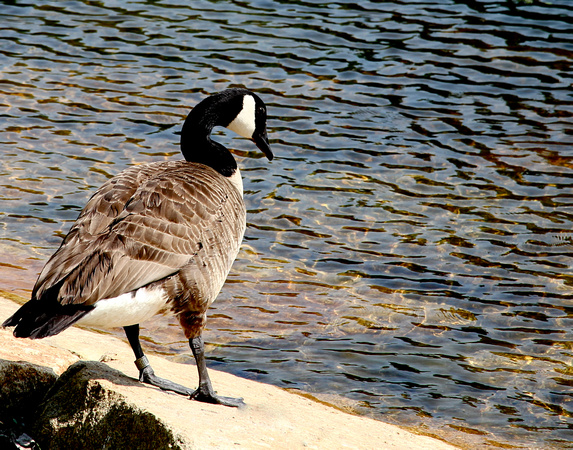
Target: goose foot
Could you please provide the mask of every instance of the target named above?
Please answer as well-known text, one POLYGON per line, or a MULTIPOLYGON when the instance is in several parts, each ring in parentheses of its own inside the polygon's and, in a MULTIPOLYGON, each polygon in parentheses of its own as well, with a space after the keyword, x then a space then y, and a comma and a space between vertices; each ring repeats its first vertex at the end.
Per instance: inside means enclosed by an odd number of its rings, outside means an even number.
POLYGON ((202 402, 216 404, 220 404, 225 406, 234 407, 244 407, 245 404, 242 398, 236 398, 220 396, 216 395, 211 389, 201 387, 196 390, 190 395, 190 399, 202 402))
POLYGON ((188 396, 193 394, 192 390, 184 386, 166 379, 156 376, 151 366, 149 365, 140 371, 139 381, 143 383, 151 385, 159 388, 163 390, 170 391, 174 392, 178 394, 188 396))
POLYGON ((200 335, 194 338, 190 338, 189 343, 196 361, 199 378, 199 388, 189 397, 194 400, 233 407, 237 407, 246 406, 242 398, 236 398, 217 396, 212 386, 207 370, 204 349, 204 342, 200 335))
POLYGON ((125 326, 124 329, 129 342, 136 357, 135 364, 139 372, 139 381, 143 383, 151 385, 167 391, 171 391, 181 395, 190 396, 193 392, 192 390, 174 382, 156 376, 147 358, 144 354, 139 341, 139 324, 129 326, 125 326))

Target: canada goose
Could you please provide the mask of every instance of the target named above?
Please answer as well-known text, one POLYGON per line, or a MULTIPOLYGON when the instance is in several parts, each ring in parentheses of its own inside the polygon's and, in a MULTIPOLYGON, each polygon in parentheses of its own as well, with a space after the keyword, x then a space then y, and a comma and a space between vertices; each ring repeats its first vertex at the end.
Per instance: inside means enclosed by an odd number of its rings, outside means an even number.
POLYGON ((73 324, 104 327, 123 327, 135 355, 140 381, 202 401, 238 407, 243 400, 216 396, 207 372, 202 336, 207 310, 221 289, 239 250, 246 226, 241 177, 235 159, 228 149, 209 138, 214 126, 223 126, 253 141, 269 160, 273 158, 266 132, 266 106, 258 96, 245 89, 228 89, 204 99, 192 109, 184 123, 181 134, 181 152, 186 160, 152 163, 131 167, 104 183, 90 199, 58 249, 43 268, 35 285, 30 300, 2 324, 6 327, 15 326, 14 336, 36 339, 58 334, 73 324), (188 339, 198 367, 199 385, 195 391, 156 376, 142 350, 139 340, 139 324, 153 315, 169 311, 176 315, 188 339))

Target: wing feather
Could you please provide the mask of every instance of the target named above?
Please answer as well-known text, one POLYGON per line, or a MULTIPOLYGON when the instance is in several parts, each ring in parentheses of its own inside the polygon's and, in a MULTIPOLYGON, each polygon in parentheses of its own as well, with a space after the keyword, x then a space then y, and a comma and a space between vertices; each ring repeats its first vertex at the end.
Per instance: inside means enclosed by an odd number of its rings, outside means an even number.
POLYGON ((127 169, 103 185, 91 198, 57 251, 50 259, 42 271, 34 288, 32 298, 40 299, 55 286, 59 286, 58 301, 62 304, 82 304, 91 305, 100 299, 118 296, 170 276, 194 264, 206 265, 208 260, 211 269, 223 271, 225 278, 237 253, 245 228, 245 212, 241 195, 227 179, 209 167, 199 164, 178 161, 166 163, 154 163, 127 169), (227 252, 220 252, 223 245, 227 252))

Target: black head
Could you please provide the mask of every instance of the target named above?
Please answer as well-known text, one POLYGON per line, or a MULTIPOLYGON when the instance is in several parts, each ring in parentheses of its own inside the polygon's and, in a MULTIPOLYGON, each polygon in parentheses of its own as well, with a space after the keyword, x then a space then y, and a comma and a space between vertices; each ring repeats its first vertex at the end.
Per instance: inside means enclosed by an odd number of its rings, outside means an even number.
POLYGON ((186 156, 199 150, 194 148, 201 138, 207 138, 215 126, 225 127, 248 139, 252 140, 270 161, 273 157, 268 141, 266 130, 267 113, 265 104, 257 95, 245 89, 233 88, 219 92, 208 97, 195 106, 188 116, 183 127, 181 139, 182 151, 186 156))

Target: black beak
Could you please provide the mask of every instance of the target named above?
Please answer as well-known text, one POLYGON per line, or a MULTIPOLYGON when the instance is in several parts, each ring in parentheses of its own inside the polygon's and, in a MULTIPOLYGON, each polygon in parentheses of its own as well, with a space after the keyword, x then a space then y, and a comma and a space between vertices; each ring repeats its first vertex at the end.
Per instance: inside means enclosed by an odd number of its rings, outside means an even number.
POLYGON ((273 158, 273 154, 270 148, 266 132, 264 132, 260 134, 256 134, 252 139, 253 141, 257 146, 265 155, 268 159, 270 162, 273 158))

